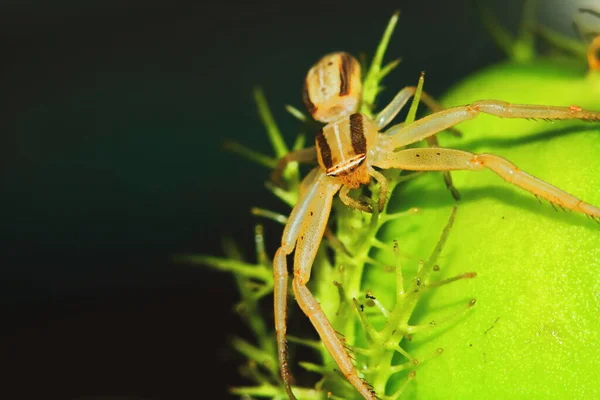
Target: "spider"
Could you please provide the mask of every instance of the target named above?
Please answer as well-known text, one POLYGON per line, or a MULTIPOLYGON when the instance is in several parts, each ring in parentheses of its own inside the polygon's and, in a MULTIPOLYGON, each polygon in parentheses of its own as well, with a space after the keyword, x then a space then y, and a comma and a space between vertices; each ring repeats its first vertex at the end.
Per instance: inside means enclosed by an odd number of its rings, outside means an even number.
POLYGON ((384 130, 415 93, 415 87, 407 87, 399 91, 392 101, 372 119, 358 111, 361 97, 360 64, 348 53, 341 52, 325 55, 307 72, 303 92, 303 100, 313 118, 326 124, 316 133, 315 146, 291 153, 282 160, 279 167, 290 161, 304 162, 318 160, 318 165, 303 180, 299 199, 292 211, 283 232, 281 244, 274 257, 274 306, 276 335, 281 376, 288 396, 295 400, 291 387, 292 377, 288 365, 286 345, 286 325, 288 282, 287 256, 295 250, 292 287, 297 303, 310 320, 343 375, 365 399, 377 399, 376 395, 367 382, 360 377, 348 352, 312 293, 307 287, 313 262, 327 225, 334 197, 337 193, 344 204, 362 211, 373 211, 369 203, 349 197, 349 191, 369 183, 372 177, 379 185, 379 209, 384 203, 388 189, 387 180, 379 170, 392 168, 413 171, 491 170, 507 181, 562 208, 582 213, 596 219, 600 219, 600 208, 585 202, 521 170, 507 160, 492 154, 478 154, 455 149, 437 147, 431 140, 438 133, 466 120, 472 119, 483 113, 505 118, 525 118, 551 120, 577 119, 600 122, 600 112, 587 111, 575 106, 566 107, 513 104, 496 100, 483 100, 467 105, 443 109, 426 93, 419 99, 435 112, 408 125, 398 124, 384 130), (432 147, 422 148, 404 148, 409 145, 428 138, 432 147))

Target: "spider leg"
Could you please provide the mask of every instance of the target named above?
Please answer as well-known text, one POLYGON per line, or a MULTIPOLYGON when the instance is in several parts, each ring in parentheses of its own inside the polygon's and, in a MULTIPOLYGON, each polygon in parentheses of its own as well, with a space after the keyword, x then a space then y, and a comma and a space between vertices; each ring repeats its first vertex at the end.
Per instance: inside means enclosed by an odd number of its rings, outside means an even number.
POLYGON ((370 175, 377 181, 379 185, 378 202, 379 212, 383 211, 384 206, 387 199, 387 195, 389 191, 389 183, 385 176, 371 167, 372 166, 368 166, 368 170, 370 175))
POLYGON ((352 188, 348 186, 343 186, 340 191, 339 196, 341 201, 348 207, 357 209, 357 210, 369 213, 373 213, 373 209, 368 201, 355 199, 349 196, 349 192, 352 188))
POLYGON ((274 306, 275 326, 278 351, 278 357, 281 376, 285 386, 286 391, 290 399, 296 399, 290 387, 293 379, 288 366, 286 338, 287 324, 286 325, 287 309, 288 280, 287 255, 291 254, 295 247, 298 236, 311 203, 319 191, 321 183, 323 179, 323 174, 319 174, 320 170, 316 167, 307 176, 301 184, 305 189, 301 194, 298 202, 292 211, 284 229, 282 237, 281 245, 275 254, 273 261, 274 275, 274 306))
MULTIPOLYGON (((410 86, 402 89, 398 93, 386 107, 377 114, 375 121, 379 129, 380 130, 386 127, 404 107, 407 103, 409 99, 415 95, 417 88, 416 86, 410 86)), ((423 103, 433 112, 438 112, 444 110, 444 107, 428 94, 422 90, 419 101, 423 103)), ((455 129, 450 129, 454 135, 460 137, 461 133, 455 129)))
POLYGON ((491 154, 476 154, 460 150, 441 148, 420 148, 402 150, 398 152, 383 152, 373 164, 381 168, 396 168, 417 171, 479 170, 487 168, 493 171, 506 181, 524 189, 535 195, 563 208, 582 213, 596 219, 600 218, 600 208, 579 199, 556 187, 520 170, 516 166, 505 159, 491 154))
POLYGON ((315 146, 310 147, 290 152, 283 157, 279 159, 277 165, 274 169, 271 174, 271 181, 281 186, 281 178, 284 171, 288 164, 292 162, 311 163, 317 161, 317 155, 315 146))
MULTIPOLYGON (((297 243, 294 258, 294 269, 293 288, 297 303, 310 320, 328 351, 337 364, 340 371, 365 399, 375 400, 376 396, 372 388, 360 378, 344 343, 331 325, 320 305, 306 285, 310 278, 311 268, 319 246, 328 219, 332 204, 333 196, 341 186, 322 173, 316 180, 314 186, 307 194, 307 200, 303 206, 304 210, 300 228, 296 232, 297 243)), ((281 256, 277 261, 282 265, 285 261, 285 256, 281 256)), ((280 339, 277 344, 282 345, 280 339)), ((282 254, 287 251, 283 249, 282 254)), ((283 269, 280 264, 279 269, 283 269)))
POLYGON ((278 358, 281 377, 284 383, 285 389, 290 399, 294 400, 296 399, 291 389, 293 378, 289 369, 287 353, 286 333, 287 327, 286 319, 287 315, 287 303, 288 275, 286 257, 293 249, 293 245, 286 247, 282 246, 277 251, 274 258, 274 308, 276 336, 278 351, 278 358))
MULTIPOLYGON (((352 188, 348 186, 343 186, 339 194, 340 200, 347 206, 364 212, 371 213, 373 212, 373 207, 371 204, 370 199, 363 200, 355 199, 349 196, 349 192, 352 188)), ((379 185, 378 202, 378 207, 379 211, 382 211, 386 202, 389 189, 389 184, 384 175, 369 166, 368 169, 369 174, 376 180, 379 185)))
POLYGON ((319 304, 306 285, 310 278, 311 268, 326 228, 334 196, 341 186, 336 180, 327 176, 320 170, 315 174, 309 174, 312 181, 293 210, 283 233, 281 246, 277 251, 274 258, 274 305, 279 364, 286 391, 290 399, 295 399, 291 387, 292 378, 287 360, 286 339, 287 290, 288 278, 286 257, 295 250, 293 288, 299 306, 311 321, 324 344, 344 375, 366 399, 375 399, 375 395, 366 383, 361 380, 344 345, 336 333, 319 304))
MULTIPOLYGON (((351 256, 351 254, 345 246, 343 242, 338 238, 328 226, 324 233, 324 237, 328 240, 330 245, 336 250, 346 254, 346 255, 351 256)), ((309 188, 313 183, 315 178, 320 170, 319 168, 315 168, 310 171, 300 184, 300 196, 303 196, 309 188)))
POLYGON ((513 104, 496 100, 481 100, 468 105, 450 108, 427 116, 418 120, 407 126, 392 126, 386 133, 387 138, 381 141, 380 146, 390 151, 422 140, 461 122, 472 119, 483 113, 505 118, 521 118, 553 120, 582 119, 580 120, 600 122, 600 112, 586 111, 576 106, 566 107, 513 104))
POLYGON ((293 288, 299 306, 308 317, 319 334, 321 339, 343 374, 366 399, 376 399, 372 389, 360 378, 345 347, 333 328, 320 306, 306 285, 310 278, 311 267, 317 252, 328 221, 334 195, 340 188, 341 184, 319 171, 314 178, 314 182, 307 190, 292 212, 282 238, 282 244, 274 257, 275 293, 275 308, 278 354, 282 377, 289 397, 294 398, 291 388, 291 376, 287 362, 287 357, 285 337, 286 330, 287 266, 286 258, 295 248, 293 288))
MULTIPOLYGON (((398 113, 407 103, 409 99, 415 95, 417 88, 416 86, 410 86, 402 89, 384 109, 378 113, 375 120, 380 130, 389 124, 398 113)), ((435 113, 444 110, 444 107, 426 92, 422 91, 419 100, 425 104, 429 109, 435 113)), ((450 172, 446 171, 443 174, 445 184, 455 200, 460 200, 460 194, 453 184, 450 172)), ((436 136, 427 137, 427 142, 430 147, 440 147, 436 136)), ((462 136, 461 132, 451 127, 449 129, 455 136, 460 137, 462 136)), ((396 126, 401 126, 404 124, 399 124, 396 126)))
POLYGON ((359 377, 351 357, 336 332, 332 327, 329 321, 315 298, 302 280, 294 279, 293 283, 293 287, 296 299, 300 307, 310 319, 313 325, 318 332, 325 346, 336 362, 341 372, 344 376, 366 400, 377 400, 375 392, 368 384, 359 377))
MULTIPOLYGON (((447 188, 450 192, 452 196, 456 201, 460 200, 460 194, 455 186, 454 186, 450 172, 451 171, 442 171, 444 181, 447 188)), ((437 138, 438 137, 434 135, 426 138, 429 147, 435 148, 439 148, 439 143, 437 138)))

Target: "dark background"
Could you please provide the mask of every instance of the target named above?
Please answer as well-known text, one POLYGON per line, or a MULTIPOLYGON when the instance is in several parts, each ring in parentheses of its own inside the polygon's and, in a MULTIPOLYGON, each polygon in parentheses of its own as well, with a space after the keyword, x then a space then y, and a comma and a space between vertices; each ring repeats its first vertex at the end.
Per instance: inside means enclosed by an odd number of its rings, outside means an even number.
MULTIPOLYGON (((254 1, 250 4, 141 1, 4 1, 0 3, 0 278, 1 325, 0 364, 5 373, 0 388, 0 398, 73 398, 86 395, 135 395, 149 399, 227 398, 226 387, 239 383, 236 355, 227 349, 227 337, 245 332, 231 309, 237 297, 231 276, 169 261, 173 254, 187 252, 221 255, 221 237, 230 235, 252 256, 252 229, 257 220, 248 213, 255 204, 282 212, 289 211, 263 188, 267 170, 222 150, 223 140, 232 139, 269 154, 269 143, 255 111, 251 93, 253 85, 262 84, 277 121, 291 143, 300 125, 282 109, 287 102, 301 108, 300 86, 307 69, 322 55, 335 49, 371 55, 393 10, 403 12, 385 59, 403 57, 402 65, 385 80, 392 90, 416 82, 421 70, 427 71, 426 90, 437 96, 464 76, 504 58, 483 29, 469 0, 403 1, 384 3, 254 1)), ((520 0, 491 3, 494 12, 509 26, 517 26, 520 0)), ((274 252, 282 227, 265 222, 269 252, 274 252)), ((393 95, 391 89, 379 99, 382 104, 393 95)))

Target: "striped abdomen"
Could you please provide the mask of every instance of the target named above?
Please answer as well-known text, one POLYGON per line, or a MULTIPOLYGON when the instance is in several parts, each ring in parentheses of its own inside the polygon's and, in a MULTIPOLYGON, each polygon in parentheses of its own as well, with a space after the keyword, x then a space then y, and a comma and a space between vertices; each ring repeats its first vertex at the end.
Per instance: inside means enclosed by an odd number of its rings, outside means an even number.
POLYGON ((344 52, 338 52, 329 54, 320 59, 307 73, 304 84, 302 97, 307 108, 315 120, 326 123, 330 123, 347 116, 357 111, 362 97, 362 89, 360 65, 354 57, 344 52))

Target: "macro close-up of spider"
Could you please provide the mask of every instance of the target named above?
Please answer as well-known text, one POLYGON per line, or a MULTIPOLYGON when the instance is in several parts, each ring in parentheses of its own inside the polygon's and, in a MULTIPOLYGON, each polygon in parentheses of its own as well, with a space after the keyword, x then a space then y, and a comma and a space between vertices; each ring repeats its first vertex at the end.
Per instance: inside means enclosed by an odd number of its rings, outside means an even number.
POLYGON ((319 165, 304 178, 300 198, 291 213, 273 262, 274 274, 275 323, 281 375, 290 398, 294 398, 291 387, 292 378, 289 370, 286 349, 286 326, 288 279, 287 256, 294 252, 292 288, 298 305, 310 320, 341 372, 365 399, 375 399, 376 395, 368 383, 362 379, 345 347, 307 286, 311 273, 311 268, 328 222, 334 196, 339 192, 340 200, 349 207, 372 213, 375 207, 381 208, 388 194, 386 179, 379 170, 398 169, 410 171, 448 171, 489 169, 510 184, 519 187, 560 208, 584 214, 596 220, 600 219, 600 209, 524 171, 504 158, 491 154, 477 154, 460 150, 433 146, 426 148, 405 148, 410 145, 429 138, 462 122, 475 118, 482 113, 504 118, 517 118, 547 120, 561 120, 576 119, 600 123, 600 112, 584 110, 576 105, 560 106, 513 104, 497 100, 480 100, 467 105, 443 109, 429 96, 423 93, 421 99, 434 113, 420 119, 409 125, 399 124, 387 128, 417 90, 413 87, 404 88, 372 119, 358 111, 361 97, 360 65, 350 54, 340 52, 326 55, 311 68, 306 77, 303 96, 304 102, 313 117, 326 125, 316 133, 315 147, 288 154, 280 167, 291 161, 308 162, 317 158, 319 165), (379 185, 379 202, 375 206, 352 197, 350 191, 370 182, 372 177, 379 185))
POLYGON ((600 399, 600 323, 600 13, 596 0, 486 0, 362 2, 185 2, 161 1, 1 2, 0 31, 3 60, 0 130, 2 205, 2 358, 6 374, 1 398, 119 399, 368 400, 600 399))

